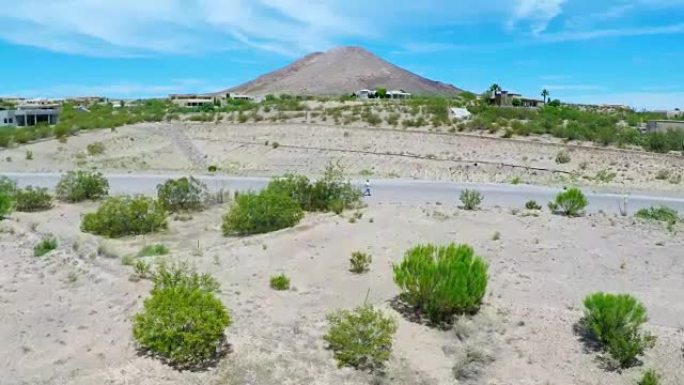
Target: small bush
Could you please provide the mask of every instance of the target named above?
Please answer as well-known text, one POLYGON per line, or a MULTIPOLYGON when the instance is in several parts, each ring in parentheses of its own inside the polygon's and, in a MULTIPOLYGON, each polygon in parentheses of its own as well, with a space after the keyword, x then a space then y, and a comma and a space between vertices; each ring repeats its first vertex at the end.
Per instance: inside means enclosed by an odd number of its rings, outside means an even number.
POLYGON ((223 219, 222 229, 225 236, 232 234, 245 235, 266 233, 296 225, 303 218, 303 212, 300 206, 290 196, 266 189, 257 194, 252 192, 239 195, 223 219))
POLYGON ((218 168, 218 167, 214 165, 210 165, 209 167, 208 165, 208 172, 215 173, 213 172, 217 172, 218 168))
POLYGON ((556 163, 561 164, 565 164, 570 162, 571 160, 570 154, 566 150, 562 150, 557 153, 555 160, 556 163))
POLYGON ((677 211, 668 207, 663 206, 659 207, 651 207, 647 209, 642 209, 638 210, 635 216, 642 219, 660 221, 668 223, 675 223, 679 221, 679 215, 677 211))
POLYGON ((12 212, 14 205, 14 199, 12 195, 8 192, 0 191, 0 219, 4 219, 12 212))
POLYGON ((167 227, 166 212, 160 204, 151 198, 140 196, 131 197, 124 196, 110 198, 101 205, 96 212, 86 214, 83 218, 81 225, 83 231, 112 238, 116 238, 131 235, 137 235, 151 233, 167 227))
POLYGON ((209 274, 199 274, 185 263, 180 263, 169 265, 161 262, 153 276, 154 287, 159 289, 164 288, 180 286, 186 286, 192 288, 198 288, 204 291, 213 292, 219 291, 219 282, 209 274))
POLYGON ((433 322, 448 321, 453 314, 474 313, 479 309, 486 290, 488 278, 488 265, 482 258, 475 256, 472 248, 467 245, 458 245, 452 244, 440 247, 428 244, 417 246, 407 251, 403 261, 398 265, 393 265, 394 277, 394 282, 402 289, 401 298, 427 316, 433 322))
POLYGON ((653 345, 655 338, 649 335, 641 333, 639 329, 647 320, 646 308, 633 297, 627 294, 617 295, 598 292, 588 296, 584 299, 585 312, 582 323, 589 336, 602 345, 605 350, 617 363, 622 368, 629 367, 636 361, 636 357, 653 345))
POLYGON ((161 244, 154 244, 145 246, 138 252, 137 256, 139 257, 156 256, 165 255, 169 253, 169 249, 165 245, 161 244))
POLYGON ((272 148, 275 149, 276 149, 281 145, 277 142, 273 142, 272 144, 272 148))
POLYGON ((95 142, 87 145, 87 150, 88 154, 92 156, 97 155, 103 154, 105 150, 105 145, 101 142, 95 142))
POLYGON ((168 180, 164 183, 157 186, 157 195, 159 203, 169 212, 194 211, 202 210, 208 199, 208 190, 206 185, 194 177, 184 177, 177 179, 172 179, 168 180))
POLYGON ((659 385, 660 383, 660 377, 655 370, 651 369, 644 371, 642 378, 638 381, 638 385, 659 385))
POLYGON ((58 245, 56 238, 52 237, 45 238, 34 247, 34 256, 39 257, 43 256, 51 251, 57 249, 58 245))
POLYGON ((481 203, 483 199, 482 195, 479 191, 475 190, 466 189, 461 192, 460 196, 460 200, 463 204, 463 209, 468 210, 474 210, 478 208, 481 203))
POLYGON ((372 263, 372 256, 366 253, 356 251, 352 253, 350 260, 350 271, 354 273, 360 274, 368 271, 371 263, 372 263))
POLYGON ((580 189, 576 188, 571 188, 556 195, 555 202, 548 207, 553 211, 556 212, 560 211, 563 215, 570 216, 579 216, 588 203, 586 198, 580 189))
POLYGON ((70 171, 61 178, 56 187, 56 195, 58 199, 68 202, 80 202, 86 200, 96 200, 108 195, 109 184, 106 178, 99 172, 76 171, 70 171))
POLYGON ((27 150, 25 155, 25 159, 28 160, 33 160, 33 152, 29 150, 27 150))
POLYGON ((656 174, 655 180, 667 180, 669 177, 670 179, 670 171, 666 169, 660 169, 656 174))
POLYGON ((185 267, 169 270, 162 265, 163 272, 157 271, 153 277, 154 287, 149 298, 145 300, 143 310, 133 318, 133 336, 140 347, 162 358, 175 367, 184 368, 193 368, 205 366, 221 351, 225 337, 224 331, 232 322, 227 310, 213 292, 218 288, 215 280, 203 278, 185 267), (207 281, 213 282, 207 287, 207 281))
POLYGON ((385 364, 390 358, 394 334, 397 329, 396 322, 391 318, 384 315, 380 310, 375 310, 371 305, 364 305, 351 311, 343 310, 328 314, 327 319, 330 327, 323 339, 329 344, 329 348, 333 351, 339 367, 349 366, 356 369, 369 371, 382 370, 385 364))
POLYGON ((290 286, 290 279, 284 274, 278 274, 280 275, 272 276, 270 279, 270 287, 275 290, 283 291, 285 290, 289 290, 290 286))
POLYGON ((133 264, 134 271, 136 276, 141 279, 145 279, 150 277, 151 275, 151 268, 150 264, 145 262, 146 261, 138 260, 133 264))
POLYGON ((526 209, 531 210, 541 210, 542 207, 537 202, 533 200, 530 200, 526 202, 525 207, 526 209))
POLYGON ((16 191, 14 196, 16 204, 16 210, 22 212, 33 212, 47 210, 52 207, 52 197, 45 188, 34 188, 30 186, 24 189, 19 189, 16 191))

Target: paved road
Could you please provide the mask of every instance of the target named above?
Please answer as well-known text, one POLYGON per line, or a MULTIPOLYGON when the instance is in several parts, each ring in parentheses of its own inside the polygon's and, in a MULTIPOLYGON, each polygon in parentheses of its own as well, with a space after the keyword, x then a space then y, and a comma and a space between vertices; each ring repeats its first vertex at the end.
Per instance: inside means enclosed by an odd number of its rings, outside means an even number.
MULTIPOLYGON (((368 202, 397 203, 421 203, 426 202, 457 203, 460 191, 466 188, 479 190, 486 197, 482 206, 489 207, 498 206, 516 208, 522 208, 525 202, 532 199, 544 206, 561 190, 556 188, 526 185, 484 184, 474 184, 393 179, 391 180, 372 180, 372 197, 366 198, 368 202)), ((626 197, 629 214, 646 207, 664 205, 684 213, 684 196, 677 197, 640 193, 616 194, 584 190, 590 203, 587 212, 603 211, 613 213, 619 213, 619 205, 626 197)), ((155 174, 106 174, 110 184, 110 194, 155 194, 157 185, 167 179, 182 176, 170 174, 163 175, 155 174)), ((199 176, 213 192, 222 189, 232 191, 258 190, 264 187, 270 178, 216 176, 199 176)), ((57 173, 2 173, 17 181, 20 186, 30 185, 50 188, 54 188, 61 175, 57 173)), ((360 186, 362 182, 355 182, 360 186)))

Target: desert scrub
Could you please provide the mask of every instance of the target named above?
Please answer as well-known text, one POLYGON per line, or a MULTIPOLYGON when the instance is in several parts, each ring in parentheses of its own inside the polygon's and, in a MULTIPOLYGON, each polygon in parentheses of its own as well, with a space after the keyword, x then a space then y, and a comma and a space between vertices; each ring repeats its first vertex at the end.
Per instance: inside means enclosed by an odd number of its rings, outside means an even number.
POLYGON ((141 279, 145 279, 150 277, 152 273, 151 272, 151 268, 150 264, 146 262, 141 260, 138 260, 133 263, 134 272, 137 278, 141 279))
POLYGON ((4 191, 0 191, 0 220, 6 218, 12 211, 14 207, 14 199, 12 194, 4 191))
POLYGON ((88 144, 86 149, 87 149, 88 154, 92 156, 97 155, 103 154, 105 150, 105 145, 101 142, 93 142, 95 143, 88 144))
POLYGON ((280 291, 289 290, 290 286, 290 279, 284 274, 278 274, 280 275, 272 276, 270 279, 270 286, 272 289, 280 291))
POLYGON ((162 265, 153 277, 154 286, 150 296, 145 300, 143 310, 133 318, 133 336, 140 348, 162 359, 174 367, 186 369, 203 367, 217 357, 223 347, 225 338, 224 330, 232 323, 228 311, 214 293, 218 288, 215 280, 198 275, 184 267, 168 269, 162 265), (211 284, 207 285, 208 280, 211 284))
POLYGON ((157 186, 157 197, 160 204, 169 212, 178 212, 199 211, 203 209, 208 199, 208 190, 206 185, 194 177, 184 177, 176 179, 169 179, 164 183, 157 186))
POLYGON ((169 249, 165 245, 161 244, 153 244, 151 245, 146 245, 138 252, 137 256, 139 257, 156 256, 165 255, 169 253, 169 249))
POLYGON ((73 203, 88 200, 96 200, 108 195, 109 184, 106 178, 100 172, 76 171, 70 171, 61 178, 56 187, 56 195, 59 200, 73 203))
POLYGON ((649 369, 644 372, 641 379, 638 381, 637 385, 659 385, 660 383, 660 377, 655 370, 651 369, 649 369))
POLYGON ((430 319, 434 323, 449 321, 454 314, 473 314, 479 310, 488 283, 488 264, 480 257, 475 255, 472 247, 465 245, 456 245, 452 243, 448 246, 420 245, 407 251, 401 263, 393 266, 394 280, 401 290, 400 298, 430 319))
POLYGON ((82 220, 81 227, 82 231, 113 238, 117 238, 130 235, 138 235, 156 232, 167 227, 166 212, 158 202, 150 198, 142 196, 121 196, 110 198, 99 206, 96 212, 86 214, 82 220))
POLYGON ((303 212, 300 206, 289 196, 283 193, 271 191, 267 189, 257 193, 252 192, 238 195, 228 213, 224 216, 222 228, 224 235, 248 235, 265 233, 295 226, 303 218, 303 212))
POLYGON ((333 352, 339 367, 349 366, 359 370, 375 371, 383 369, 391 354, 393 338, 397 328, 395 320, 369 305, 365 305, 352 310, 340 310, 327 315, 329 329, 324 338, 333 352))
POLYGON ((564 215, 572 217, 579 216, 587 205, 588 203, 586 198, 581 190, 577 188, 571 188, 556 195, 555 201, 550 203, 549 208, 554 212, 558 212, 564 215))
POLYGON ((56 238, 50 236, 45 238, 38 243, 34 247, 34 256, 39 257, 43 256, 51 251, 57 249, 58 245, 56 238))
POLYGON ((463 205, 463 209, 468 210, 476 210, 482 202, 483 198, 482 194, 476 190, 465 189, 461 192, 460 196, 460 200, 463 205))
POLYGON ((661 206, 659 207, 651 207, 647 209, 641 209, 636 212, 635 216, 642 219, 649 220, 660 221, 668 223, 675 223, 679 221, 679 216, 677 211, 668 207, 661 206))
POLYGON ((543 208, 537 202, 533 200, 530 200, 526 202, 525 207, 526 209, 531 210, 540 210, 543 208))
POLYGON ((372 256, 369 254, 357 251, 351 254, 350 260, 350 271, 354 273, 359 274, 369 271, 370 265, 372 262, 372 256))
POLYGON ((362 196, 361 191, 353 186, 350 182, 344 179, 344 171, 342 167, 331 163, 326 168, 323 177, 315 182, 311 182, 306 176, 295 174, 288 174, 283 177, 272 180, 267 187, 267 190, 286 194, 296 201, 304 211, 320 211, 325 212, 332 211, 339 214, 345 209, 349 209, 355 207, 359 203, 362 196))
POLYGON ((46 188, 34 188, 29 186, 24 189, 17 189, 14 196, 16 206, 15 207, 17 211, 24 212, 36 212, 50 209, 52 206, 52 197, 48 192, 46 188))
POLYGON ((566 150, 562 150, 557 153, 557 154, 555 158, 555 162, 558 164, 565 164, 570 162, 571 158, 569 152, 566 150))
POLYGON ((625 368, 634 364, 638 355, 643 354, 644 350, 653 346, 656 337, 640 332, 641 325, 647 322, 646 308, 632 296, 627 294, 616 295, 597 292, 586 297, 584 301, 584 316, 581 323, 590 338, 599 343, 620 368, 625 368))

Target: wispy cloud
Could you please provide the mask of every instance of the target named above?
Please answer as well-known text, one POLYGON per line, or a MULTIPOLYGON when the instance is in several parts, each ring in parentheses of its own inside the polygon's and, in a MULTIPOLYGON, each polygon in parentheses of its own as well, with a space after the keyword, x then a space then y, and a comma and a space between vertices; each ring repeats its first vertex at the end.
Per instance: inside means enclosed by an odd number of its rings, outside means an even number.
POLYGON ((674 34, 680 34, 684 33, 684 23, 661 26, 653 26, 626 28, 604 29, 600 29, 584 31, 567 31, 556 33, 550 33, 539 36, 539 42, 559 42, 576 41, 591 40, 601 38, 628 37, 635 36, 661 35, 674 34))
POLYGON ((516 4, 509 26, 513 26, 522 20, 529 20, 532 25, 532 33, 536 35, 546 30, 547 27, 551 21, 562 13, 562 6, 565 0, 516 0, 515 3, 516 4))

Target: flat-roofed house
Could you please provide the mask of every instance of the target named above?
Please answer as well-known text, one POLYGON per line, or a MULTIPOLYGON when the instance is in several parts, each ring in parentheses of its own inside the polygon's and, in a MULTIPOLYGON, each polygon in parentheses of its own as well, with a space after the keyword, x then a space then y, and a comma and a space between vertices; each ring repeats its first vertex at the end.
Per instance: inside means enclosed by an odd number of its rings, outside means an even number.
POLYGON ((647 122, 645 128, 645 132, 649 133, 660 132, 666 132, 671 130, 684 131, 684 121, 676 120, 652 120, 647 122))
POLYGON ((389 90, 391 91, 387 91, 387 97, 391 99, 407 99, 411 98, 411 93, 409 93, 403 90, 389 90))
POLYGON ((174 104, 180 107, 198 107, 210 104, 214 104, 215 97, 210 95, 186 94, 169 94, 169 100, 174 104))
POLYGON ((57 104, 37 104, 24 104, 12 109, 4 109, 0 110, 0 125, 6 126, 10 125, 19 127, 34 126, 40 124, 52 125, 57 124, 59 120, 60 106, 57 104))

